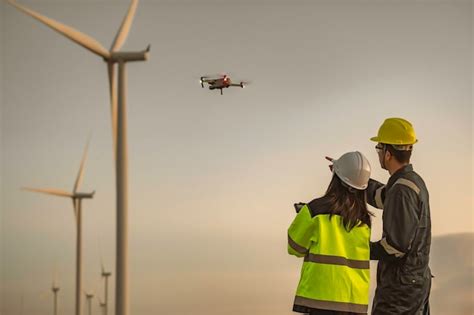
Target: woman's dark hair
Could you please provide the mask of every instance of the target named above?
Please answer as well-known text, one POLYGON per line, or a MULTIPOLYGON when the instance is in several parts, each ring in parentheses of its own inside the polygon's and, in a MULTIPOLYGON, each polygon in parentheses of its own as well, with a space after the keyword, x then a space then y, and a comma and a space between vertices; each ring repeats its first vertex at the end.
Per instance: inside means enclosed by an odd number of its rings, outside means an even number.
POLYGON ((330 218, 333 215, 341 215, 344 226, 348 232, 353 228, 360 225, 365 224, 371 227, 371 217, 373 214, 368 210, 365 195, 365 190, 358 190, 351 187, 346 184, 335 174, 334 174, 326 192, 324 196, 318 200, 322 202, 321 206, 330 211, 330 218))

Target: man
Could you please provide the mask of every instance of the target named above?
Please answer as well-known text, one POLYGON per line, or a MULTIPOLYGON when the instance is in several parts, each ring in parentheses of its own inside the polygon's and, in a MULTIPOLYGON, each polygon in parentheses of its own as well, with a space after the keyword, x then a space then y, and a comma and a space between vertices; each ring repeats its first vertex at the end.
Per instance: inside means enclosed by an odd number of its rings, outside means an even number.
POLYGON ((382 239, 370 244, 371 260, 378 260, 377 277, 377 285, 371 315, 403 314, 408 315, 429 314, 429 305, 428 301, 431 285, 431 273, 428 265, 431 240, 431 226, 429 200, 429 195, 423 179, 414 170, 410 162, 413 146, 417 141, 415 132, 411 123, 401 118, 387 118, 381 126, 376 137, 370 139, 377 143, 376 147, 381 167, 389 172, 390 177, 386 186, 371 179, 367 191, 367 200, 370 205, 383 210, 383 232, 382 239))

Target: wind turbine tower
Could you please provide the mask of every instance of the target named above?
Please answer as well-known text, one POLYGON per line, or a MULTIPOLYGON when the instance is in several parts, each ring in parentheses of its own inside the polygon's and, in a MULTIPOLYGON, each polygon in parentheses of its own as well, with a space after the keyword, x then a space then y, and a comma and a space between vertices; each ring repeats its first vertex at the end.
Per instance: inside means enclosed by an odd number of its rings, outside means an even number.
POLYGON ((94 296, 94 294, 92 293, 86 293, 88 292, 85 293, 88 305, 88 315, 92 315, 92 300, 94 296))
POLYGON ((23 315, 24 301, 24 294, 22 291, 20 299, 20 310, 19 314, 22 315, 23 315))
POLYGON ((99 302, 99 305, 102 312, 100 313, 103 315, 107 314, 105 313, 106 311, 106 304, 107 303, 103 302, 102 301, 98 296, 97 298, 99 302))
POLYGON ((132 0, 109 51, 105 48, 95 39, 59 22, 44 16, 22 5, 17 4, 14 0, 6 0, 12 5, 22 12, 29 15, 95 54, 99 56, 106 62, 108 75, 112 122, 116 171, 116 204, 117 208, 116 245, 116 286, 115 299, 117 315, 129 315, 128 270, 128 159, 127 136, 127 119, 126 96, 127 87, 126 72, 126 64, 130 62, 147 60, 150 47, 149 45, 145 50, 132 52, 120 51, 128 36, 138 4, 138 0, 132 0), (115 72, 115 64, 118 64, 118 87, 115 72))
POLYGON ((101 263, 101 275, 104 279, 104 300, 105 298, 104 305, 104 314, 107 315, 108 315, 108 278, 113 274, 110 272, 106 271, 103 263, 101 263))
POLYGON ((53 282, 52 287, 51 289, 54 295, 54 313, 52 314, 57 315, 58 313, 58 293, 60 289, 60 287, 55 284, 57 283, 53 282))

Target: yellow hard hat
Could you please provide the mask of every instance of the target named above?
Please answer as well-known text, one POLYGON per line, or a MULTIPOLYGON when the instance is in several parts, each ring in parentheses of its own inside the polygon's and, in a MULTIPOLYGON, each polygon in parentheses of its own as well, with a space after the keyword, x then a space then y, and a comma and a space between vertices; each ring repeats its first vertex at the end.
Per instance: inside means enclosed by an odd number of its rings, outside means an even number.
POLYGON ((384 122, 380 127, 378 131, 378 135, 369 139, 373 141, 386 144, 399 145, 412 145, 418 141, 416 137, 415 131, 411 123, 404 119, 400 118, 387 118, 384 122))

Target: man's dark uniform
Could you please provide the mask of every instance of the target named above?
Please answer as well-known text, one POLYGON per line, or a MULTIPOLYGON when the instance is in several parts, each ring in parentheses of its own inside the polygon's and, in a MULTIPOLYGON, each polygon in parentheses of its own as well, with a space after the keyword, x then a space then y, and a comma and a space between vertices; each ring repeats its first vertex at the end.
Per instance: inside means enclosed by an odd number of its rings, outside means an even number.
POLYGON ((385 185, 371 179, 367 191, 367 198, 370 205, 383 210, 383 235, 380 241, 371 243, 371 260, 378 260, 377 277, 377 285, 372 310, 372 315, 384 315, 397 314, 414 315, 429 314, 429 305, 428 301, 431 285, 431 274, 429 266, 429 258, 431 239, 431 224, 428 192, 423 179, 413 170, 413 166, 409 164, 396 171, 385 185))

